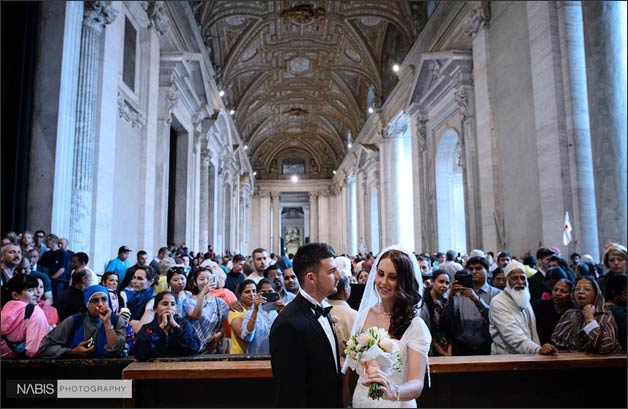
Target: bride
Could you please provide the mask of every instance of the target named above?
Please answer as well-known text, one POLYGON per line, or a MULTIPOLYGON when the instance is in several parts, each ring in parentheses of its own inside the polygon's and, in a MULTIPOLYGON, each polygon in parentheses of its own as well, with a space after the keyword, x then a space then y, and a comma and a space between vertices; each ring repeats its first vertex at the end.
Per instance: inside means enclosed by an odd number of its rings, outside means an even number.
POLYGON ((423 285, 416 257, 412 253, 397 246, 391 246, 381 251, 371 269, 360 306, 359 313, 353 325, 352 334, 359 333, 373 326, 385 329, 399 348, 402 360, 401 370, 388 374, 378 369, 369 370, 367 374, 360 370, 359 379, 355 382, 356 373, 349 366, 348 357, 343 369, 345 406, 351 403, 353 407, 416 407, 416 400, 422 393, 428 360, 427 356, 431 341, 431 335, 425 323, 419 316, 419 309, 422 304, 423 285), (378 383, 383 394, 382 400, 371 399, 368 395, 368 386, 372 383, 378 383))

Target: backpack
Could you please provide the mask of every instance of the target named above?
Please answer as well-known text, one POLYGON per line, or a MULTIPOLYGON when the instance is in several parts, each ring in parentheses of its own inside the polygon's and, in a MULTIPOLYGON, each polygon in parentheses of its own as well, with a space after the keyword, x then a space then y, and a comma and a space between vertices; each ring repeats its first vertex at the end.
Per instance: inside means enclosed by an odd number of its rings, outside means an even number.
MULTIPOLYGON (((26 341, 18 342, 13 342, 8 340, 5 335, 2 335, 2 339, 4 340, 6 344, 13 352, 15 354, 19 357, 24 357, 26 353, 26 341)), ((25 307, 25 312, 24 321, 29 320, 32 315, 33 311, 34 311, 35 305, 30 303, 25 307)))

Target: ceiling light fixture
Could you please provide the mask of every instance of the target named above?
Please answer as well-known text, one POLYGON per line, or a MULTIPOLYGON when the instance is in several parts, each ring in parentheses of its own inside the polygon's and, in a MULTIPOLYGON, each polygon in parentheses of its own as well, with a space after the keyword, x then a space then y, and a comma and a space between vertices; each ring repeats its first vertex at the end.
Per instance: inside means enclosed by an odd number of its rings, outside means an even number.
POLYGON ((398 64, 394 64, 392 67, 393 71, 395 72, 399 72, 400 68, 398 64))
POLYGON ((334 170, 331 172, 335 175, 338 173, 336 172, 338 171, 334 170))
POLYGON ((244 150, 248 150, 248 145, 244 145, 244 150))
POLYGON ((369 107, 368 110, 369 113, 373 113, 374 111, 375 110, 371 107, 369 107))
POLYGON ((225 94, 224 90, 220 90, 219 93, 219 94, 222 98, 225 94))
POLYGON ((256 176, 257 174, 256 170, 255 172, 254 170, 253 175, 256 176))
POLYGON ((352 148, 352 144, 351 143, 347 143, 349 144, 347 145, 350 150, 352 148))
POLYGON ((295 175, 294 174, 291 178, 291 181, 294 183, 298 182, 298 177, 295 175))
POLYGON ((231 109, 229 113, 232 117, 235 113, 235 110, 233 109, 231 109))

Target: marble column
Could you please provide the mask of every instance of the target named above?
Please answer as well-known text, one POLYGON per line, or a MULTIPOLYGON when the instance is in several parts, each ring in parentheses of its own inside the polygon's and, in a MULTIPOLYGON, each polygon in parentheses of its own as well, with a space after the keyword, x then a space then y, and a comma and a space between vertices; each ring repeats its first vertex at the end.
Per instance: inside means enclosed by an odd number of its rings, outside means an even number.
POLYGON ((239 228, 241 232, 240 239, 239 250, 241 254, 247 254, 249 250, 248 249, 248 244, 249 212, 249 206, 250 208, 249 199, 248 188, 245 186, 241 186, 240 193, 240 219, 239 228))
POLYGON ((584 25, 584 38, 591 138, 596 197, 599 241, 601 245, 608 242, 627 243, 627 150, 626 137, 627 133, 626 114, 627 73, 626 60, 626 2, 608 1, 596 2, 581 2, 584 25))
POLYGON ((316 242, 319 240, 318 229, 319 222, 318 205, 318 192, 309 192, 309 196, 310 212, 309 216, 310 230, 310 242, 316 242))
POLYGON ((347 252, 353 255, 357 254, 357 216, 356 183, 356 179, 354 175, 348 175, 346 181, 346 217, 346 240, 347 252))
POLYGON ((275 252, 276 254, 280 254, 280 216, 280 210, 279 206, 281 197, 281 192, 271 192, 272 204, 272 234, 271 232, 272 242, 271 240, 272 246, 270 252, 275 252))
POLYGON ((403 142, 402 138, 407 129, 407 121, 396 121, 389 124, 387 128, 383 131, 383 137, 382 142, 384 149, 383 148, 382 173, 383 195, 386 206, 384 216, 382 222, 384 237, 384 241, 381 247, 386 247, 395 243, 399 243, 402 237, 401 214, 403 214, 403 203, 399 200, 400 194, 399 190, 400 164, 402 156, 403 142))
POLYGON ((199 251, 204 251, 208 248, 209 242, 209 166, 211 159, 211 153, 207 147, 207 143, 205 140, 201 149, 200 168, 200 211, 199 209, 200 238, 199 251))
MULTIPOLYGON (((583 39, 582 15, 580 2, 560 1, 556 3, 558 13, 559 33, 562 59, 566 128, 569 145, 574 147, 571 163, 573 210, 571 214, 571 220, 572 226, 576 227, 573 232, 574 242, 569 249, 570 252, 577 251, 590 254, 597 259, 598 255, 597 218, 593 216, 596 212, 595 190, 593 175, 593 161, 591 153, 591 139, 589 117, 589 108, 587 98, 586 67, 583 39)), ((564 219, 564 213, 568 208, 560 209, 554 224, 562 223, 564 219)), ((562 170, 555 170, 551 173, 560 173, 554 184, 560 186, 562 170)), ((556 208, 556 204, 547 203, 547 209, 556 208)), ((545 107, 543 111, 547 112, 546 104, 539 104, 545 107)), ((544 226, 551 223, 544 219, 544 226)), ((544 120, 543 127, 548 127, 544 120)))
POLYGON ((259 238, 259 243, 253 245, 253 247, 262 247, 266 249, 271 249, 271 229, 270 229, 272 221, 270 215, 271 217, 271 208, 270 201, 269 192, 265 191, 259 191, 259 221, 258 219, 260 235, 259 238))
POLYGON ((92 209, 94 178, 94 158, 96 133, 97 97, 101 72, 101 52, 103 45, 103 36, 106 25, 114 21, 117 12, 111 5, 111 1, 86 1, 85 5, 84 16, 81 38, 81 51, 79 67, 78 99, 77 104, 77 120, 74 151, 74 161, 72 182, 70 242, 73 249, 91 254, 91 241, 92 209))
POLYGON ((318 196, 318 219, 320 222, 318 226, 319 229, 318 234, 318 241, 328 243, 330 242, 329 228, 330 224, 329 209, 329 193, 326 191, 321 191, 318 196))
MULTIPOLYGON (((54 183, 47 183, 50 187, 54 186, 52 206, 51 232, 67 237, 70 233, 71 207, 67 203, 71 203, 73 189, 72 176, 74 160, 74 147, 77 107, 77 96, 78 80, 76 73, 80 63, 80 52, 81 30, 84 11, 82 2, 74 1, 65 3, 65 16, 63 36, 63 51, 61 70, 61 82, 59 88, 59 105, 57 128, 57 135, 54 172, 54 183)), ((44 8, 51 6, 47 3, 44 8)))

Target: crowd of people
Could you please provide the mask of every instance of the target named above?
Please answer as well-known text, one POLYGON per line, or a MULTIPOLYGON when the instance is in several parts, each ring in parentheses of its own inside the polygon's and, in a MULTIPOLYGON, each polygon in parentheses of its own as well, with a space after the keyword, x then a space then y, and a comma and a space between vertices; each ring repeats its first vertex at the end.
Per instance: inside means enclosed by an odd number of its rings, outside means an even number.
MULTIPOLYGON (((182 246, 161 247, 151 261, 146 251, 137 251, 135 265, 128 260, 133 250, 121 245, 116 257, 101 268, 88 269, 89 255, 69 250, 69 241, 52 234, 26 232, 4 235, 1 248, 2 358, 114 357, 132 355, 141 361, 157 357, 202 354, 270 354, 272 328, 288 304, 294 301, 307 278, 298 275, 291 255, 278 256, 258 247, 248 256, 216 253, 210 245, 206 252, 195 253, 182 246)), ((352 333, 371 323, 386 328, 394 339, 418 345, 415 337, 429 341, 424 352, 426 356, 497 354, 554 354, 571 351, 607 353, 626 349, 626 246, 609 242, 600 265, 589 256, 574 253, 566 260, 557 248, 539 248, 534 256, 514 257, 506 250, 495 255, 477 249, 463 255, 451 250, 434 254, 396 253, 334 255, 335 289, 324 299, 330 307, 335 331, 340 365, 344 364, 346 343, 352 333), (405 267, 407 283, 393 291, 409 293, 405 306, 385 299, 390 282, 399 280, 405 267), (357 289, 365 294, 350 306, 351 293, 357 289), (380 302, 358 308, 371 294, 380 302)), ((409 383, 407 396, 414 394, 419 386, 409 383)), ((404 390, 391 390, 390 396, 405 395, 404 390)))

